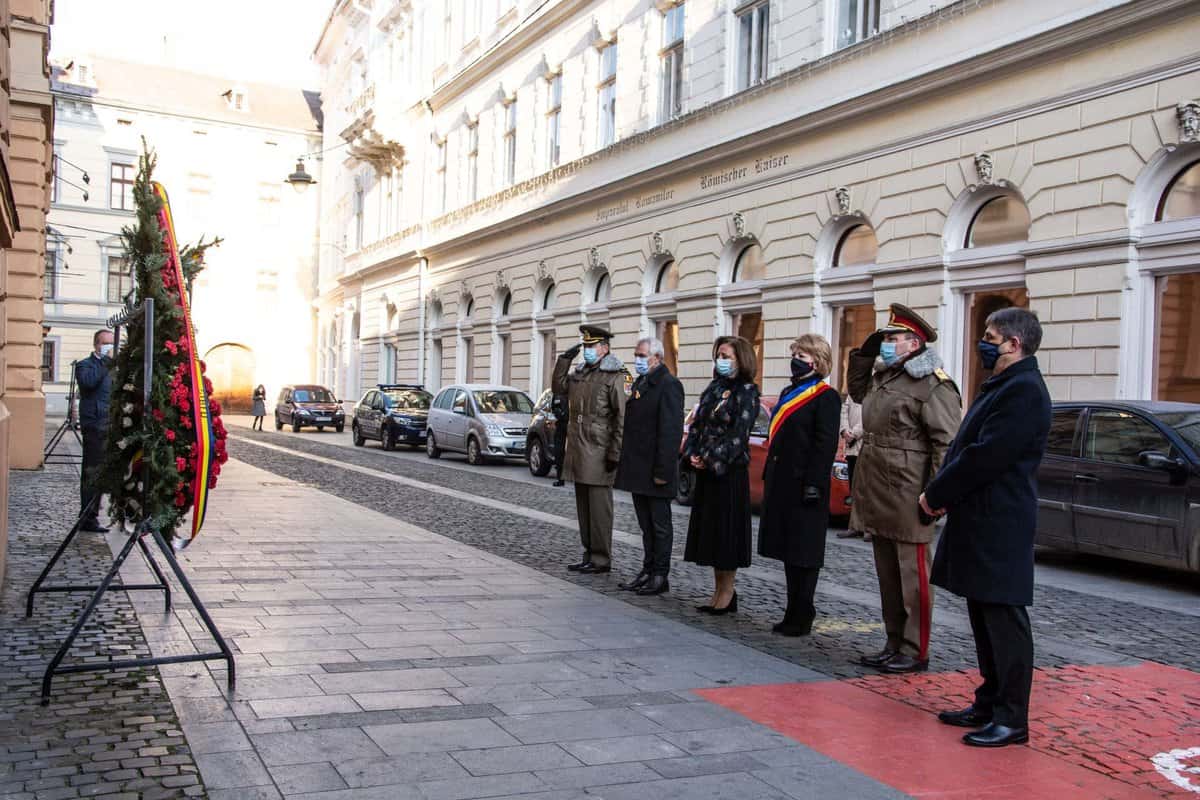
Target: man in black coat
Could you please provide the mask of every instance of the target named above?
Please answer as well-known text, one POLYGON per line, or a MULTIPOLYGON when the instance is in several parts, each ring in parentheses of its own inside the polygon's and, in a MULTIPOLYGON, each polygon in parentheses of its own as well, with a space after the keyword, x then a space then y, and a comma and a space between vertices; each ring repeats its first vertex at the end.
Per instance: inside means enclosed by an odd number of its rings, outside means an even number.
POLYGON ((96 471, 103 459, 109 421, 109 399, 111 388, 113 333, 107 330, 98 330, 93 337, 94 352, 76 364, 76 378, 79 388, 79 419, 82 436, 82 458, 80 491, 81 513, 80 530, 92 532, 107 532, 107 528, 98 522, 99 499, 95 489, 96 471))
POLYGON ((1028 742, 1028 710, 1033 670, 1033 642, 1027 607, 1032 603, 1037 501, 1036 475, 1044 451, 1051 418, 1051 401, 1034 356, 1043 335, 1037 316, 1025 309, 1007 308, 989 315, 984 338, 977 345, 983 368, 993 370, 967 414, 941 468, 918 501, 923 515, 949 515, 932 566, 931 582, 966 598, 982 680, 971 707, 941 713, 938 719, 947 724, 981 729, 963 736, 966 745, 995 747, 1028 742))
POLYGON ((555 465, 555 479, 553 485, 560 488, 564 483, 562 476, 566 450, 567 430, 569 423, 569 413, 567 395, 555 394, 552 397, 551 410, 555 420, 555 427, 553 440, 555 465))
POLYGON ((615 487, 632 493, 635 510, 643 535, 644 557, 641 571, 633 580, 620 584, 621 588, 643 595, 657 595, 669 590, 668 578, 673 542, 671 502, 677 491, 680 449, 683 432, 684 391, 681 383, 664 364, 664 345, 656 338, 644 338, 636 344, 634 364, 638 376, 634 382, 625 409, 625 431, 615 487))

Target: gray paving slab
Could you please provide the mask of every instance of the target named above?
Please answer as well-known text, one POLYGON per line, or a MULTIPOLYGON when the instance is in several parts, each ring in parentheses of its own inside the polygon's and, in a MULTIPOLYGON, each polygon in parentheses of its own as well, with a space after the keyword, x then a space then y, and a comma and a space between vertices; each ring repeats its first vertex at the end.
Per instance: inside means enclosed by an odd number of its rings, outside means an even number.
POLYGON ((331 763, 309 763, 308 764, 282 765, 268 768, 270 774, 280 792, 285 795, 291 795, 307 792, 327 791, 348 788, 347 784, 331 763))
POLYGON ((900 800, 909 796, 861 774, 848 771, 844 767, 829 762, 821 767, 806 766, 780 767, 752 771, 752 776, 798 800, 820 800, 837 795, 863 800, 900 800))
POLYGON ((188 745, 194 754, 209 754, 253 749, 245 734, 241 724, 237 722, 224 722, 200 723, 188 727, 187 738, 188 745))
POLYGON ((560 712, 517 716, 496 719, 497 724, 525 743, 556 742, 655 733, 664 730, 660 726, 636 712, 626 709, 598 709, 586 711, 560 712))
POLYGON ((665 778, 680 778, 751 771, 764 769, 764 764, 745 752, 715 755, 697 756, 686 756, 678 758, 671 758, 645 762, 646 766, 665 778))
POLYGON ((358 788, 384 785, 409 784, 424 781, 468 777, 471 773, 446 752, 414 752, 401 755, 341 761, 334 765, 337 773, 347 786, 358 788))
POLYGON ((462 686, 463 682, 451 675, 448 671, 438 668, 428 669, 386 670, 355 673, 330 674, 314 676, 313 680, 327 693, 364 693, 374 691, 386 691, 432 689, 462 686))
POLYGON ((563 748, 585 764, 592 765, 681 757, 686 755, 685 751, 656 735, 642 735, 640 736, 624 736, 565 742, 561 744, 563 748))
MULTIPOLYGON (((792 800, 785 792, 747 773, 733 773, 656 781, 605 787, 601 790, 590 790, 589 794, 602 796, 604 800, 644 800, 648 796, 661 800, 792 800)), ((835 794, 834 797, 852 797, 852 795, 835 794)))
POLYGON ((666 729, 672 731, 697 731, 746 724, 746 719, 736 712, 719 706, 708 704, 674 703, 676 704, 653 706, 635 706, 636 711, 666 729))
POLYGON ((270 766, 337 761, 383 755, 383 752, 368 735, 358 728, 317 730, 255 735, 250 738, 256 750, 261 756, 264 763, 270 766))
POLYGON ((387 754, 451 751, 461 749, 496 747, 522 744, 521 740, 511 735, 489 718, 393 724, 363 727, 363 731, 387 754))
POLYGON ((557 744, 544 744, 460 751, 452 754, 453 758, 473 775, 479 776, 508 773, 578 767, 582 766, 581 762, 557 744))
POLYGON ((538 770, 533 774, 546 785, 556 788, 584 788, 622 784, 630 784, 645 783, 657 780, 659 775, 640 762, 625 762, 627 763, 545 770, 538 770))
POLYGON ((248 750, 219 753, 198 754, 196 760, 205 784, 210 789, 229 789, 269 785, 273 783, 270 776, 256 752, 248 750))
POLYGON ((529 773, 514 774, 429 781, 417 785, 423 800, 469 800, 475 798, 487 798, 512 794, 528 793, 545 789, 546 785, 540 779, 529 773))

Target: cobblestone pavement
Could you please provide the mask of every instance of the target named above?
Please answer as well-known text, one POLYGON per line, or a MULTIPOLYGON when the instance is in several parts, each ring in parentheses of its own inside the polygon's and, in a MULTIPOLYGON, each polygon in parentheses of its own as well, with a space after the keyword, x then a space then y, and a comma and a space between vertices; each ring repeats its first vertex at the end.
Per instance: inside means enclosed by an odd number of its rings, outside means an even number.
MULTIPOLYGON (((43 670, 86 602, 86 595, 38 594, 32 619, 24 618, 25 593, 73 523, 79 489, 75 469, 60 464, 38 472, 10 472, 8 566, 0 608, 0 798, 7 800, 56 800, 79 797, 97 797, 110 799, 199 797, 205 795, 196 766, 159 673, 156 669, 71 674, 55 678, 51 705, 40 706, 40 686, 43 670)), ((71 663, 143 656, 149 652, 137 615, 124 592, 110 592, 64 662, 71 663)), ((105 573, 113 556, 103 536, 81 533, 53 573, 53 583, 95 583, 105 573)))
MULTIPOLYGON (((770 634, 770 625, 782 615, 782 571, 775 562, 761 559, 738 575, 740 617, 711 618, 694 612, 693 605, 711 590, 711 572, 680 561, 686 529, 686 509, 675 510, 676 537, 671 596, 633 599, 617 589, 618 573, 606 578, 568 576, 561 566, 578 559, 579 549, 573 529, 539 518, 547 515, 573 524, 574 506, 571 489, 489 475, 487 467, 472 471, 441 466, 438 462, 401 458, 374 448, 352 449, 324 443, 320 437, 236 429, 230 449, 237 457, 281 475, 307 483, 370 508, 602 592, 620 594, 625 600, 832 676, 849 677, 868 673, 852 662, 858 653, 878 648, 882 637, 875 578, 869 547, 860 542, 837 540, 831 535, 818 592, 819 617, 813 636, 800 640, 783 640, 770 634), (449 489, 461 496, 449 496, 386 479, 391 476, 449 489), (357 466, 357 472, 305 458, 301 454, 357 466), (482 508, 467 495, 494 502, 482 508), (254 441, 295 452, 253 446, 254 441)), ((1200 617, 1039 584, 1031 611, 1038 647, 1039 667, 1145 659, 1200 671, 1200 617)), ((936 600, 931 670, 973 669, 975 655, 962 600, 941 591, 936 600)), ((618 536, 613 546, 618 570, 635 571, 641 557, 640 538, 618 536)), ((615 527, 626 532, 638 531, 631 505, 617 502, 615 527)))

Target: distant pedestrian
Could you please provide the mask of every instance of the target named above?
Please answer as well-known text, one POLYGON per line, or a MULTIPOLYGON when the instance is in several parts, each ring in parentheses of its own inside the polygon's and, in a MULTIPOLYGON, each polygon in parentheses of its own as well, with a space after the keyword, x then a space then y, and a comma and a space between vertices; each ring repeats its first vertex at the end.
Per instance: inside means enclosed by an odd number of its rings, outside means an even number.
POLYGON ((553 394, 551 404, 551 411, 555 420, 555 427, 553 441, 555 465, 555 479, 553 486, 560 487, 565 484, 562 476, 569 422, 568 403, 567 395, 561 394, 553 394))
POLYGON ((841 402, 837 392, 823 380, 833 366, 830 343, 818 334, 804 334, 791 344, 791 380, 781 393, 769 424, 767 461, 764 466, 764 500, 759 523, 758 554, 783 561, 787 587, 787 608, 783 619, 772 628, 775 633, 787 636, 809 635, 816 615, 814 597, 820 569, 823 565, 829 517, 831 470, 837 452, 841 402))
POLYGON ((713 568, 715 588, 710 602, 696 608, 705 613, 720 615, 737 612, 736 570, 751 565, 751 515, 748 466, 750 462, 749 437, 759 411, 759 390, 754 381, 757 370, 757 360, 750 342, 738 336, 721 336, 713 345, 714 377, 702 394, 691 424, 683 452, 695 474, 696 486, 684 556, 686 561, 713 568))
POLYGON ((82 455, 80 493, 80 530, 101 533, 109 530, 98 521, 100 496, 95 484, 98 478, 97 472, 103 461, 109 423, 109 409, 111 389, 111 373, 113 366, 113 333, 108 330, 97 330, 93 336, 93 353, 76 364, 76 378, 79 389, 79 420, 82 437, 82 455))
POLYGON ((983 684, 976 689, 974 703, 966 709, 940 713, 939 720, 952 725, 983 728, 963 737, 967 745, 997 747, 1028 741, 1028 715, 1033 669, 1033 640, 1027 608, 1033 601, 1034 547, 1038 508, 1037 471, 1044 452, 1051 419, 1051 401, 1034 355, 1040 346, 1042 330, 1036 315, 1019 307, 996 311, 987 318, 985 336, 977 345, 983 368, 992 370, 966 416, 941 469, 918 500, 923 513, 936 516, 948 514, 933 565, 932 582, 966 599, 983 684))
MULTIPOLYGON (((844 456, 847 469, 847 482, 852 498, 853 492, 854 474, 863 436, 862 415, 862 407, 847 394, 842 400, 840 430, 840 435, 844 448, 844 456)), ((836 534, 838 538, 848 538, 863 536, 866 541, 871 541, 871 536, 851 527, 836 534)))
POLYGON ((615 488, 630 491, 643 540, 644 558, 640 572, 633 580, 620 584, 621 588, 643 595, 657 595, 669 590, 668 578, 673 542, 672 501, 678 489, 679 451, 683 433, 684 388, 665 364, 664 344, 656 338, 643 338, 635 346, 634 365, 637 376, 626 404, 622 447, 615 488))
POLYGON ((252 430, 260 430, 261 432, 266 411, 266 391, 264 386, 260 384, 254 390, 252 398, 252 406, 251 413, 254 418, 252 425, 252 430))
POLYGON ((962 418, 959 391, 929 343, 936 341, 937 333, 922 317, 901 304, 892 304, 888 324, 868 337, 861 348, 851 351, 847 380, 852 397, 862 404, 864 439, 856 470, 850 526, 871 536, 887 640, 881 652, 860 657, 860 663, 894 674, 926 670, 934 599, 929 581, 934 520, 920 518, 915 500, 938 469, 962 418))
POLYGON ((612 487, 620 457, 626 397, 624 387, 625 369, 623 363, 609 351, 611 335, 606 329, 593 325, 580 325, 582 343, 571 348, 557 358, 553 378, 553 392, 567 395, 570 419, 564 464, 564 477, 574 483, 577 514, 584 554, 581 562, 569 565, 567 569, 584 574, 610 573, 613 514, 612 487), (573 359, 582 347, 584 363, 572 370, 573 359))

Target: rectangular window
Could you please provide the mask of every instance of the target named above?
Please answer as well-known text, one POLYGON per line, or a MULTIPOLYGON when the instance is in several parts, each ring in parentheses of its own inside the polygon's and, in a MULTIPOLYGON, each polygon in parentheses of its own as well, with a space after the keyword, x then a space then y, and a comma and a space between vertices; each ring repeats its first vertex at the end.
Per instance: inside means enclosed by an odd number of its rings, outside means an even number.
POLYGON ((444 139, 440 141, 435 140, 436 153, 437 193, 437 206, 439 213, 445 213, 447 201, 447 141, 444 139))
POLYGON ((763 82, 767 76, 768 37, 769 23, 769 2, 763 2, 737 11, 738 22, 737 27, 738 44, 737 87, 739 91, 763 82))
POLYGON ((474 202, 478 197, 478 151, 479 147, 478 128, 478 122, 467 127, 468 142, 468 151, 467 155, 468 163, 468 189, 470 202, 474 202))
POLYGON ((681 2, 667 11, 663 19, 663 46, 660 53, 661 65, 661 84, 660 88, 661 104, 660 114, 662 123, 682 114, 682 70, 684 43, 684 6, 681 2))
POLYGON ((616 128, 615 123, 617 47, 617 46, 615 42, 603 48, 600 52, 600 81, 598 89, 599 101, 599 126, 598 130, 599 146, 604 147, 610 145, 615 141, 616 128))
POLYGON ((110 303, 121 303, 132 288, 132 280, 128 263, 124 256, 111 255, 106 258, 106 273, 107 283, 106 300, 110 303))
POLYGON ((363 248, 364 240, 365 202, 365 191, 361 183, 357 183, 355 188, 354 203, 355 233, 355 250, 363 248))
POLYGON ((547 117, 547 159, 549 167, 555 167, 560 163, 561 129, 562 81, 561 73, 549 78, 549 95, 547 117))
POLYGON ((41 378, 43 383, 52 383, 56 381, 57 363, 57 349, 58 341, 55 339, 43 338, 42 343, 41 378))
POLYGON ((133 188, 136 175, 136 169, 132 164, 114 163, 110 165, 110 208, 122 210, 134 210, 133 188))
POLYGON ((837 49, 843 48, 861 41, 879 32, 880 12, 880 0, 837 0, 838 7, 837 22, 837 49))
POLYGON ((61 168, 59 152, 55 151, 52 158, 52 195, 51 199, 52 203, 56 203, 60 202, 61 196, 60 171, 61 168))
POLYGON ((44 291, 44 300, 49 300, 54 299, 57 295, 57 274, 58 252, 57 248, 52 248, 48 247, 45 252, 44 291))
POLYGON ((506 183, 511 184, 515 182, 517 141, 516 137, 517 117, 517 103, 514 98, 506 107, 505 116, 504 150, 505 154, 505 177, 506 183))

